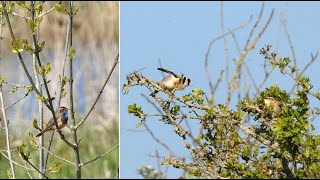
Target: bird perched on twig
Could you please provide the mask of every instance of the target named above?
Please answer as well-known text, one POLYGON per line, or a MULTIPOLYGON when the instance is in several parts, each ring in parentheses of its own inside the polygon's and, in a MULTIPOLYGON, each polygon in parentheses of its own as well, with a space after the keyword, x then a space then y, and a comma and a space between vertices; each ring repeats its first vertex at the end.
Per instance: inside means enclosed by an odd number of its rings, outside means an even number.
POLYGON ((172 91, 175 87, 176 89, 177 90, 182 90, 186 88, 187 86, 191 85, 191 81, 190 78, 186 77, 183 75, 180 76, 171 71, 167 69, 161 68, 156 68, 159 70, 167 73, 171 75, 169 76, 164 77, 160 83, 160 87, 164 89, 165 90, 172 91))
POLYGON ((267 106, 271 107, 273 111, 272 116, 273 118, 278 117, 281 111, 281 102, 280 102, 274 98, 272 97, 264 97, 264 102, 267 106))
MULTIPOLYGON (((55 112, 55 117, 57 118, 58 128, 59 129, 61 129, 67 125, 68 119, 68 108, 62 106, 57 110, 55 112)), ((57 129, 56 128, 55 121, 53 116, 48 122, 46 125, 46 126, 40 133, 35 136, 38 137, 42 135, 46 132, 57 129)))

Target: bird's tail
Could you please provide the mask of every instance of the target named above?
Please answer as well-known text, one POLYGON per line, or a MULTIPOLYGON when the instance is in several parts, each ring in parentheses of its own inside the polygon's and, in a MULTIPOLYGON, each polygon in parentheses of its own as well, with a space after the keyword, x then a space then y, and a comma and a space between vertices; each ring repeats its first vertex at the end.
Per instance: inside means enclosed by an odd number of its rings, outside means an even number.
POLYGON ((50 130, 51 129, 43 129, 41 132, 36 135, 36 137, 38 137, 42 135, 46 132, 50 130))
POLYGON ((167 69, 163 68, 156 68, 159 70, 167 73, 172 75, 177 78, 179 78, 179 75, 178 75, 171 71, 167 69))

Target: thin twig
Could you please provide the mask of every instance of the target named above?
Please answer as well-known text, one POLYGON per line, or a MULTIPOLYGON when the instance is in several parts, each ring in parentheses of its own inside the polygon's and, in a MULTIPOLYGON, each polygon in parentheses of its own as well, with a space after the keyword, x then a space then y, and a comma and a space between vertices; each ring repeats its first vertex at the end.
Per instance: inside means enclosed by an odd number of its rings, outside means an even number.
POLYGON ((75 166, 76 164, 70 161, 60 157, 54 154, 48 150, 41 146, 39 146, 40 148, 46 151, 46 152, 59 159, 66 162, 75 166))
MULTIPOLYGON (((18 163, 13 160, 11 160, 13 164, 17 165, 17 167, 26 168, 24 166, 18 163)), ((0 148, 0 151, 1 155, 5 157, 5 158, 9 160, 9 156, 8 158, 2 151, 7 151, 5 150, 1 150, 0 148)), ((28 168, 28 170, 34 171, 35 173, 36 170, 28 168)))
POLYGON ((213 96, 214 91, 214 87, 212 82, 211 77, 209 70, 208 63, 209 58, 209 54, 214 43, 218 40, 219 40, 225 36, 226 36, 234 32, 243 28, 251 21, 252 17, 251 15, 250 19, 244 22, 237 27, 236 27, 221 35, 213 39, 209 44, 205 57, 205 61, 204 63, 205 69, 207 76, 209 84, 211 91, 211 95, 213 96))
POLYGON ((54 7, 62 2, 62 1, 57 2, 59 3, 55 3, 57 4, 53 6, 53 7, 44 13, 38 16, 40 17, 44 16, 49 13, 56 8, 54 7))
MULTIPOLYGON (((223 38, 224 42, 224 46, 226 54, 226 81, 228 85, 229 82, 229 62, 230 56, 227 40, 225 35, 223 38)), ((223 5, 223 1, 221 1, 220 6, 220 13, 221 21, 221 25, 222 35, 225 31, 224 24, 224 18, 223 5)), ((234 32, 230 33, 233 34, 233 33, 234 32)), ((213 93, 215 92, 214 90, 213 93)))
POLYGON ((27 97, 27 95, 24 95, 23 97, 17 100, 17 101, 10 105, 6 107, 5 106, 5 110, 9 109, 10 108, 19 102, 27 97))
MULTIPOLYGON (((29 80, 32 85, 33 89, 40 97, 44 97, 42 95, 36 87, 34 82, 31 76, 28 71, 26 66, 23 60, 22 56, 20 52, 18 52, 18 56, 21 64, 29 80)), ((2 2, 3 12, 6 18, 6 20, 9 30, 11 36, 13 41, 16 40, 16 39, 13 32, 11 24, 9 18, 8 13, 6 8, 6 4, 3 0, 2 2)), ((48 103, 45 103, 45 104, 50 110, 50 105, 49 107, 48 103)))
POLYGON ((167 145, 162 141, 154 135, 154 134, 146 124, 147 123, 143 123, 143 125, 152 138, 153 139, 160 145, 164 147, 166 149, 167 149, 168 152, 174 156, 180 159, 182 158, 176 153, 167 145))
POLYGON ((50 179, 38 169, 28 160, 25 160, 28 164, 32 166, 37 172, 41 174, 47 179, 50 179))
POLYGON ((0 85, 0 98, 1 104, 2 116, 4 121, 5 135, 7 148, 8 158, 10 166, 12 176, 15 180, 16 176, 14 166, 12 161, 11 152, 10 141, 9 136, 10 134, 8 124, 9 126, 9 123, 7 119, 6 112, 5 108, 3 107, 5 106, 4 103, 2 87, 2 85, 0 85))
MULTIPOLYGON (((69 73, 70 77, 69 81, 70 85, 70 96, 71 123, 73 126, 74 128, 75 124, 74 111, 74 107, 73 102, 74 104, 73 97, 73 56, 70 56, 69 54, 69 73)), ((75 154, 76 162, 76 177, 77 179, 81 179, 81 170, 80 161, 79 144, 77 134, 77 129, 71 129, 73 135, 74 143, 73 149, 75 154)), ((69 34, 70 32, 69 40, 69 45, 71 50, 73 46, 73 35, 72 30, 73 26, 73 1, 69 1, 69 11, 68 15, 69 19, 70 26, 69 24, 70 29, 69 34)))
MULTIPOLYGON (((311 52, 311 59, 308 63, 299 74, 298 77, 301 77, 305 71, 309 68, 312 63, 315 62, 316 58, 317 60, 318 54, 318 50, 314 56, 311 52)), ((295 83, 290 91, 290 94, 292 94, 294 90, 294 88, 298 85, 295 83)))
POLYGON ((25 167, 26 171, 30 178, 30 179, 34 179, 33 178, 30 173, 27 166, 27 163, 25 161, 25 167))
POLYGON ((80 164, 80 166, 83 166, 95 161, 102 157, 106 155, 112 151, 120 145, 118 144, 115 146, 114 147, 103 154, 91 160, 84 163, 80 164))
POLYGON ((94 102, 89 111, 86 115, 84 119, 80 121, 76 127, 74 128, 76 129, 80 127, 78 126, 81 126, 88 117, 89 116, 91 112, 94 108, 100 97, 104 89, 112 74, 116 66, 119 62, 119 53, 116 57, 113 65, 110 72, 109 73, 109 74, 103 85, 101 90, 100 90, 98 95, 94 102))

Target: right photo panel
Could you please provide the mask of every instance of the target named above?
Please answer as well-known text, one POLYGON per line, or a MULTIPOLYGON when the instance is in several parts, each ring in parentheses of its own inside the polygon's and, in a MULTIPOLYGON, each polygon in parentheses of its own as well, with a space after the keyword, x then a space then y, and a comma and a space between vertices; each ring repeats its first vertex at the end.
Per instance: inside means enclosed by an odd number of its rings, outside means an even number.
POLYGON ((160 179, 175 178, 213 179, 238 178, 320 178, 320 125, 319 121, 320 107, 319 56, 318 58, 320 24, 315 21, 320 15, 320 4, 311 2, 306 3, 288 2, 120 2, 120 152, 120 178, 160 179))

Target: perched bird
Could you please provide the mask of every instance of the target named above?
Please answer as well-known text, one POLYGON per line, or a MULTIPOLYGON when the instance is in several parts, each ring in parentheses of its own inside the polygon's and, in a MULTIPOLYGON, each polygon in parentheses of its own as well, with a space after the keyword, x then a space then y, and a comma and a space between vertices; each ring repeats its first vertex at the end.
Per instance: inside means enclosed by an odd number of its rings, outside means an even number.
MULTIPOLYGON (((58 128, 61 129, 67 125, 68 119, 68 108, 62 106, 57 110, 55 112, 55 117, 57 118, 58 128)), ((38 137, 42 135, 46 132, 48 131, 55 130, 56 128, 55 121, 53 116, 48 122, 46 125, 46 126, 40 133, 35 136, 38 137)))
POLYGON ((168 76, 164 77, 160 83, 160 87, 164 89, 165 90, 167 90, 172 91, 175 87, 178 90, 182 90, 186 88, 187 86, 191 85, 191 80, 183 75, 180 76, 169 70, 162 68, 156 68, 159 70, 165 72, 169 74, 171 74, 171 76, 168 76))
POLYGON ((272 97, 264 97, 264 103, 268 106, 270 106, 273 110, 272 116, 273 118, 278 117, 281 111, 281 102, 280 102, 274 98, 272 97))

